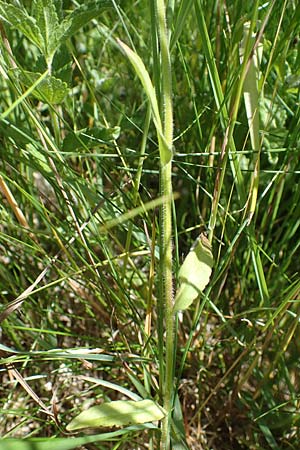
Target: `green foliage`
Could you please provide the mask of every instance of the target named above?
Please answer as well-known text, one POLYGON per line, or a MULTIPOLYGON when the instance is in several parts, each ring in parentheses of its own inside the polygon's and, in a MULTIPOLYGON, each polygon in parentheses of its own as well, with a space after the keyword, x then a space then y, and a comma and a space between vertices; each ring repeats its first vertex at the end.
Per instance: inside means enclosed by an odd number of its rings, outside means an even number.
POLYGON ((70 422, 67 426, 67 431, 74 431, 86 428, 95 428, 109 426, 122 426, 126 425, 139 424, 161 420, 165 414, 161 408, 159 407, 151 400, 132 401, 128 400, 118 400, 89 408, 81 413, 70 422))
POLYGON ((40 29, 39 25, 34 17, 30 16, 25 9, 3 1, 0 1, 0 13, 1 19, 8 23, 10 27, 18 29, 22 33, 46 55, 47 53, 45 46, 45 37, 43 34, 43 30, 40 29))
MULTIPOLYGON (((60 104, 63 100, 67 94, 69 90, 67 84, 61 80, 52 76, 47 76, 38 84, 37 88, 32 91, 32 95, 36 98, 47 103, 54 104, 60 104)), ((15 74, 12 76, 19 80, 25 87, 30 88, 40 78, 42 74, 37 72, 21 71, 17 69, 14 69, 15 74)))
POLYGON ((63 438, 36 438, 20 440, 21 439, 0 439, 1 447, 4 450, 72 450, 89 443, 94 443, 106 441, 111 439, 114 440, 118 439, 121 440, 123 435, 138 431, 143 430, 143 426, 133 426, 131 427, 125 428, 116 431, 89 436, 70 438, 71 437, 63 438))
POLYGON ((178 274, 179 288, 176 294, 174 308, 174 312, 187 309, 191 304, 203 291, 209 282, 213 265, 213 256, 211 250, 211 245, 205 236, 201 234, 186 257, 179 270, 178 274))
POLYGON ((153 86, 149 75, 143 62, 139 56, 134 52, 125 44, 119 40, 118 42, 121 48, 124 52, 130 61, 142 84, 145 92, 148 98, 152 111, 153 119, 158 136, 158 138, 161 142, 160 151, 160 157, 163 165, 167 164, 171 160, 172 154, 172 150, 168 146, 165 139, 163 131, 162 122, 160 115, 158 103, 154 87, 153 86))
POLYGON ((60 17, 62 14, 61 7, 61 3, 54 0, 33 0, 31 11, 31 15, 29 15, 26 9, 3 1, 0 2, 0 17, 8 23, 12 28, 16 28, 28 38, 31 42, 37 46, 47 61, 48 66, 51 66, 54 54, 61 45, 92 19, 98 17, 102 12, 103 8, 111 5, 110 0, 89 0, 69 14, 61 21, 60 17))
POLYGON ((78 150, 80 148, 95 148, 96 146, 100 146, 109 142, 110 141, 118 139, 120 131, 120 127, 108 128, 98 128, 94 127, 92 128, 88 128, 75 132, 70 132, 63 141, 62 150, 69 152, 78 150))
MULTIPOLYGON (((0 0, 0 17, 13 29, 17 29, 30 41, 37 46, 40 52, 40 57, 44 58, 49 74, 39 86, 38 90, 32 91, 36 98, 51 104, 61 103, 68 91, 68 86, 61 77, 65 77, 61 69, 68 64, 69 59, 68 54, 64 53, 64 58, 59 65, 59 67, 54 67, 54 74, 60 78, 52 76, 53 70, 53 60, 56 53, 62 48, 66 51, 65 42, 70 38, 84 26, 93 19, 99 16, 106 7, 111 6, 110 0, 90 0, 79 6, 74 10, 63 18, 62 3, 54 0, 32 0, 31 16, 25 8, 4 2, 0 0)), ((18 70, 18 76, 21 82, 28 86, 28 83, 33 83, 41 74, 37 72, 31 72, 24 70, 18 70)))
POLYGON ((151 399, 163 406, 167 383, 171 389, 168 430, 172 449, 228 450, 299 449, 299 266, 300 187, 299 2, 190 1, 168 2, 167 20, 171 53, 172 95, 165 91, 160 38, 155 22, 154 2, 91 1, 0 1, 2 28, 0 72, 1 111, 0 120, 1 159, 0 164, 0 283, 1 359, 0 408, 1 450, 91 448, 104 449, 160 448, 162 422, 126 426, 127 417, 117 416, 121 429, 113 428, 109 413, 103 419, 108 427, 100 434, 91 435, 83 428, 78 435, 64 435, 67 424, 94 405, 151 399), (172 318, 168 340, 169 367, 166 363, 166 334, 165 293, 165 273, 171 274, 171 304, 172 318), (167 142, 166 114, 172 99, 174 143, 167 142), (167 235, 161 223, 168 216, 157 209, 167 204, 173 217, 173 224, 167 235), (174 200, 161 182, 162 170, 173 187, 174 200), (210 245, 198 239, 191 251, 192 242, 206 229, 210 245), (172 247, 170 265, 162 248, 172 247), (262 59, 251 58, 262 49, 262 59))

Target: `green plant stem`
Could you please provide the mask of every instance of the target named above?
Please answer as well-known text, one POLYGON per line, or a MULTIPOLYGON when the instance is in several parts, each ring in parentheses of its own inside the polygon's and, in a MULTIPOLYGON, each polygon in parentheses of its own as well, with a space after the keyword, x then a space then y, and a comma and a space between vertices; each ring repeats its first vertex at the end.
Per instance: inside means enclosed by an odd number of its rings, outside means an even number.
MULTIPOLYGON (((174 332, 175 318, 173 312, 172 238, 172 158, 161 157, 160 179, 161 193, 166 196, 166 201, 163 203, 161 213, 161 229, 162 233, 161 246, 161 260, 160 264, 162 281, 162 287, 161 291, 163 298, 161 305, 164 311, 165 329, 165 369, 164 378, 160 383, 161 387, 163 382, 163 405, 167 413, 162 422, 162 434, 161 443, 164 450, 170 449, 170 429, 172 409, 174 385, 174 342, 174 332)), ((166 18, 166 12, 164 0, 157 0, 156 5, 158 34, 161 52, 162 97, 164 109, 163 114, 163 125, 164 143, 168 150, 172 150, 173 134, 172 80, 171 67, 169 48, 169 39, 166 18)), ((162 147, 159 154, 162 156, 165 151, 162 147)))
POLYGON ((162 191, 167 195, 166 200, 162 207, 162 216, 161 214, 163 232, 162 241, 162 255, 161 262, 163 281, 165 332, 165 370, 163 382, 163 404, 164 408, 168 413, 163 422, 162 433, 162 441, 163 449, 169 449, 169 444, 170 422, 172 405, 174 372, 173 368, 174 364, 174 326, 173 303, 172 261, 172 205, 170 200, 172 195, 171 172, 171 163, 161 167, 161 183, 162 191))

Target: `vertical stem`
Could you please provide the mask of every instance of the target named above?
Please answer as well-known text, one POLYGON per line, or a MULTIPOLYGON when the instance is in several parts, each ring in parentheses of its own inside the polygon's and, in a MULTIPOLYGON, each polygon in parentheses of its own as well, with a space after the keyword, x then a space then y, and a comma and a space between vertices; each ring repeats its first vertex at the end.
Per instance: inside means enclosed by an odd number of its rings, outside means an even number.
POLYGON ((168 147, 172 147, 173 135, 173 118, 172 95, 172 82, 171 65, 169 49, 169 45, 168 32, 166 22, 166 16, 165 9, 164 0, 157 0, 157 10, 159 30, 159 37, 161 53, 162 92, 164 107, 163 123, 164 129, 164 136, 166 143, 168 147))
MULTIPOLYGON (((162 448, 168 450, 170 443, 170 426, 173 392, 173 386, 174 372, 173 368, 174 362, 174 326, 173 303, 172 263, 172 207, 171 200, 168 200, 163 204, 162 213, 162 230, 163 234, 162 239, 162 269, 163 283, 164 305, 165 331, 165 367, 163 383, 163 404, 164 408, 167 412, 167 416, 164 418, 162 426, 162 448)), ((172 194, 171 173, 171 162, 161 167, 161 183, 163 193, 170 199, 172 194)))
MULTIPOLYGON (((161 158, 160 177, 161 193, 167 197, 162 207, 161 220, 162 241, 161 239, 161 273, 163 284, 162 290, 165 325, 165 371, 159 372, 164 374, 163 385, 163 404, 167 414, 162 423, 162 437, 161 441, 163 450, 170 450, 170 430, 174 384, 174 326, 173 301, 172 260, 172 158, 161 158)), ((157 22, 160 47, 161 51, 162 97, 164 109, 163 114, 163 132, 166 146, 168 150, 172 149, 173 133, 172 81, 171 66, 169 48, 169 39, 166 18, 166 10, 164 0, 156 0, 157 22)), ((161 157, 165 149, 160 149, 161 157)))

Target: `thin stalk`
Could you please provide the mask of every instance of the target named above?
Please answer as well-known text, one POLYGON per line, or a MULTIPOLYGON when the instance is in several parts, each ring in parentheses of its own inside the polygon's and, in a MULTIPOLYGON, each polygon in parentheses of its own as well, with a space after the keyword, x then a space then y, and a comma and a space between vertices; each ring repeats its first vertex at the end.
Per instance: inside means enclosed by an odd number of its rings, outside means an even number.
POLYGON ((170 448, 169 436, 170 432, 170 426, 173 394, 174 366, 174 329, 173 300, 172 265, 172 241, 171 237, 172 225, 172 205, 170 200, 172 195, 171 174, 171 164, 169 163, 161 167, 161 187, 166 196, 166 201, 162 206, 162 244, 161 255, 162 269, 161 276, 163 277, 164 291, 164 307, 165 329, 165 372, 163 382, 163 403, 164 409, 168 412, 162 423, 162 448, 166 450, 170 448))
POLYGON ((159 101, 160 98, 160 92, 161 88, 160 83, 160 74, 159 53, 159 49, 157 32, 158 32, 156 25, 156 6, 154 1, 150 1, 150 12, 151 22, 154 26, 151 26, 151 41, 152 47, 153 69, 153 77, 156 96, 159 101))
MULTIPOLYGON (((165 368, 164 379, 159 381, 161 386, 163 382, 163 405, 167 413, 162 422, 162 435, 161 442, 163 450, 170 450, 170 436, 171 420, 174 386, 174 343, 174 331, 175 319, 173 310, 172 237, 172 159, 162 157, 160 163, 160 184, 162 193, 166 199, 162 205, 161 212, 161 256, 160 261, 161 275, 163 289, 161 289, 163 298, 160 304, 164 311, 165 327, 165 368)), ((161 63, 162 85, 161 93, 164 107, 163 116, 163 127, 164 143, 168 150, 172 149, 173 135, 172 81, 171 66, 169 48, 169 38, 166 19, 166 10, 164 0, 156 0, 156 14, 157 12, 156 25, 158 28, 158 33, 161 52, 161 63)), ((160 148, 160 154, 164 154, 164 149, 160 148)))

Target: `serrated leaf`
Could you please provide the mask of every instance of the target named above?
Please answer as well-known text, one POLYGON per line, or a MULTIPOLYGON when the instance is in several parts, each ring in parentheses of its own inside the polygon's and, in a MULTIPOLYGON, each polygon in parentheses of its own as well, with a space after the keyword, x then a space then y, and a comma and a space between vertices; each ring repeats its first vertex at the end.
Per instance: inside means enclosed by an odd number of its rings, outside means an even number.
POLYGON ((190 305, 200 294, 204 290, 208 283, 211 275, 213 264, 213 256, 211 250, 211 246, 207 238, 202 233, 186 257, 179 271, 178 277, 179 281, 179 288, 176 294, 174 308, 174 312, 187 309, 190 305))
POLYGON ((52 61, 52 75, 61 80, 69 84, 71 83, 72 75, 72 60, 71 55, 66 45, 60 45, 55 54, 52 61))
MULTIPOLYGON (((32 93, 36 98, 42 101, 52 104, 56 104, 61 103, 64 98, 68 92, 69 89, 67 84, 61 80, 52 76, 47 75, 39 84, 37 89, 34 89, 32 93)), ((17 75, 20 81, 27 87, 29 87, 41 77, 40 73, 25 71, 21 71, 17 69, 14 69, 15 74, 17 75)))
POLYGON ((69 14, 64 20, 60 21, 57 13, 61 11, 61 3, 56 0, 34 0, 32 7, 32 16, 29 15, 25 8, 19 7, 0 1, 0 18, 9 23, 11 27, 16 28, 20 31, 32 42, 40 49, 47 61, 50 68, 52 59, 58 47, 77 32, 81 27, 85 25, 91 20, 99 16, 104 9, 112 5, 111 0, 91 0, 84 3, 69 14))
POLYGON ((83 147, 92 148, 101 145, 118 138, 120 133, 120 127, 104 128, 95 127, 93 128, 86 128, 81 130, 77 132, 70 132, 66 137, 63 142, 62 150, 67 152, 76 150, 83 147))
POLYGON ((37 25, 44 40, 44 55, 46 59, 51 61, 54 53, 56 49, 59 44, 57 40, 57 30, 59 23, 55 5, 53 0, 33 0, 32 11, 33 16, 36 21, 37 25))
POLYGON ((17 29, 21 32, 33 43, 38 46, 41 51, 44 52, 45 46, 44 39, 37 24, 35 19, 28 15, 27 11, 23 8, 14 6, 3 1, 0 1, 0 18, 9 23, 10 26, 17 29))
POLYGON ((92 1, 87 1, 81 5, 73 11, 63 20, 58 29, 57 35, 58 41, 62 42, 74 35, 77 31, 85 25, 91 20, 97 17, 102 13, 105 8, 112 6, 112 2, 109 0, 94 0, 92 1))
MULTIPOLYGON (((69 85, 70 85, 72 76, 72 60, 71 55, 66 45, 60 45, 53 57, 51 67, 51 75, 56 78, 61 80, 69 85)), ((37 59, 35 64, 32 68, 32 72, 43 72, 47 70, 49 73, 49 68, 48 63, 45 58, 43 54, 40 54, 37 59)))
POLYGON ((79 430, 85 428, 92 428, 118 426, 123 426, 133 424, 140 424, 160 420, 165 416, 165 412, 153 401, 148 399, 139 401, 122 400, 114 401, 89 408, 89 409, 81 413, 70 422, 66 428, 69 431, 79 430))

